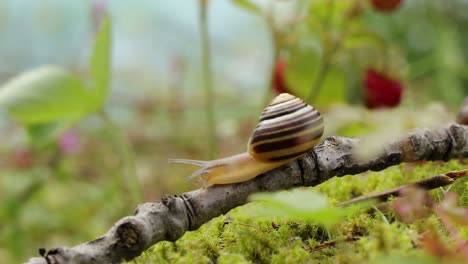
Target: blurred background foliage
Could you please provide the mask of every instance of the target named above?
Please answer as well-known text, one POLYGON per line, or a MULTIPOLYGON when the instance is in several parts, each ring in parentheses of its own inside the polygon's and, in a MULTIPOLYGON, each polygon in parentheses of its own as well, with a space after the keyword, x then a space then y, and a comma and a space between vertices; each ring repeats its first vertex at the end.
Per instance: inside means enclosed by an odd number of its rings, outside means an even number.
POLYGON ((400 6, 390 11, 377 10, 368 3, 376 1, 280 0, 219 0, 206 2, 211 60, 211 76, 214 90, 212 103, 215 120, 215 138, 208 138, 203 73, 198 16, 202 1, 158 1, 150 0, 128 1, 111 0, 67 1, 25 1, 0 1, 0 84, 4 85, 17 76, 45 65, 60 66, 89 88, 105 69, 102 65, 97 76, 90 61, 102 20, 107 12, 111 19, 111 76, 108 96, 103 107, 105 114, 95 109, 63 126, 59 134, 51 134, 48 126, 32 127, 16 119, 4 108, 0 108, 0 131, 3 138, 0 144, 0 258, 6 263, 19 261, 36 254, 38 248, 64 244, 71 245, 100 236, 119 218, 131 213, 135 207, 135 201, 156 201, 165 193, 180 193, 197 187, 182 180, 193 168, 166 163, 168 158, 207 159, 209 141, 218 142, 215 154, 220 157, 242 152, 260 111, 277 91, 287 91, 308 100, 325 115, 327 135, 370 136, 375 145, 410 128, 441 126, 453 120, 463 99, 468 93, 468 0, 421 0, 401 1, 400 6), (122 171, 126 167, 135 178, 122 180, 122 171), (47 144, 37 144, 38 135, 47 135, 47 144), (128 195, 130 189, 139 195, 128 195))

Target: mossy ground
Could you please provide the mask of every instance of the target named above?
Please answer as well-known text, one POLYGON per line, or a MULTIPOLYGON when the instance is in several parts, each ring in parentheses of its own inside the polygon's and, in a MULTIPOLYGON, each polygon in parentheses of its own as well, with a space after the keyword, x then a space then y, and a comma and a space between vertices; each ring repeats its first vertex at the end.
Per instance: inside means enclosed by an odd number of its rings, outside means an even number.
MULTIPOLYGON (((298 263, 371 263, 393 260, 382 256, 400 256, 400 258, 411 256, 427 257, 427 253, 416 246, 419 234, 427 230, 434 230, 450 245, 450 239, 436 215, 430 215, 410 225, 400 223, 392 211, 383 211, 369 210, 360 212, 327 230, 316 224, 279 218, 249 216, 249 211, 258 209, 261 205, 257 203, 250 203, 212 220, 196 231, 188 232, 176 242, 160 242, 146 251, 143 255, 136 259, 131 263, 298 263), (350 237, 360 237, 355 241, 340 242, 317 250, 311 250, 314 246, 330 241, 343 239, 350 237)), ((328 196, 332 203, 348 200, 353 197, 395 187, 444 172, 467 168, 463 161, 454 160, 447 162, 427 162, 420 164, 404 164, 392 167, 380 172, 371 172, 332 179, 318 186, 312 188, 328 196)), ((459 194, 461 206, 468 206, 468 180, 460 179, 449 189, 459 194)), ((430 191, 434 199, 439 202, 442 197, 443 189, 430 191)), ((468 239, 468 227, 457 227, 463 238, 468 239)), ((430 263, 431 260, 427 259, 421 263, 430 263)))

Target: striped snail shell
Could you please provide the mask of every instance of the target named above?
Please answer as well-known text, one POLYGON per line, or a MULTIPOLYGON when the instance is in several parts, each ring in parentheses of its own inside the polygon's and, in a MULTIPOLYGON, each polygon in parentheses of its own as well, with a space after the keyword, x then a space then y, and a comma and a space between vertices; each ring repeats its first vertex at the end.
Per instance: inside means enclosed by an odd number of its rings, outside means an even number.
POLYGON ((260 116, 258 124, 254 130, 247 146, 248 151, 243 153, 228 157, 210 161, 205 161, 182 159, 171 159, 170 162, 185 163, 202 167, 186 179, 191 179, 198 176, 209 184, 226 184, 242 182, 249 180, 263 173, 285 164, 294 159, 298 158, 319 143, 324 130, 323 119, 319 112, 313 107, 304 102, 303 100, 287 93, 284 93, 277 96, 264 110, 260 116))
POLYGON ((459 124, 464 125, 468 125, 468 98, 467 96, 464 100, 462 107, 456 118, 456 122, 459 124))
POLYGON ((307 104, 301 99, 286 93, 282 93, 275 98, 264 110, 260 116, 258 124, 253 132, 248 144, 248 152, 256 159, 267 162, 274 162, 296 158, 306 152, 313 147, 319 142, 324 130, 323 119, 319 112, 313 107, 307 104))

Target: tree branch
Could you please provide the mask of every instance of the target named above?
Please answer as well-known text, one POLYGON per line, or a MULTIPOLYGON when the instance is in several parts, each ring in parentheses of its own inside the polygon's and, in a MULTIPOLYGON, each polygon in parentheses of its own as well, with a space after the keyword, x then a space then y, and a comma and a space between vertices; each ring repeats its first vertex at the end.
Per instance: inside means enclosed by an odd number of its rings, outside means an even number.
POLYGON ((146 203, 138 206, 134 216, 125 217, 120 220, 104 235, 98 239, 71 247, 60 247, 49 250, 44 257, 31 258, 28 263, 117 263, 137 257, 145 250, 159 241, 174 241, 180 238, 186 231, 195 230, 211 219, 225 213, 238 206, 245 204, 249 195, 256 192, 275 191, 289 189, 300 186, 315 186, 335 176, 343 176, 349 174, 356 174, 370 170, 378 171, 403 162, 411 162, 425 160, 446 160, 454 158, 468 157, 468 127, 451 123, 450 127, 431 130, 425 129, 412 130, 405 135, 382 147, 381 153, 367 160, 357 159, 356 151, 362 148, 361 140, 357 138, 335 137, 329 137, 301 158, 247 182, 225 185, 217 185, 188 192, 178 196, 165 196, 160 203, 146 203))

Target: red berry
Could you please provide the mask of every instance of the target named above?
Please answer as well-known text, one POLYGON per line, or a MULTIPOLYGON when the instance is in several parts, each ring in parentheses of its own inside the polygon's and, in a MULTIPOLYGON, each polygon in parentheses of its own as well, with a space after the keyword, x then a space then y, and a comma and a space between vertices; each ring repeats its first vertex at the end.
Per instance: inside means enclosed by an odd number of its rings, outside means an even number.
POLYGON ((285 72, 287 64, 286 60, 281 58, 276 61, 276 63, 273 72, 272 87, 274 91, 278 94, 283 93, 290 93, 290 89, 288 87, 286 83, 285 76, 285 72))
POLYGON ((395 10, 399 7, 402 2, 402 0, 371 0, 371 3, 374 9, 381 12, 391 12, 395 10))
POLYGON ((365 103, 367 107, 371 109, 383 107, 392 107, 396 106, 400 103, 402 94, 403 86, 399 80, 393 79, 389 77, 384 74, 373 69, 367 69, 364 77, 363 83, 365 90, 365 103))

